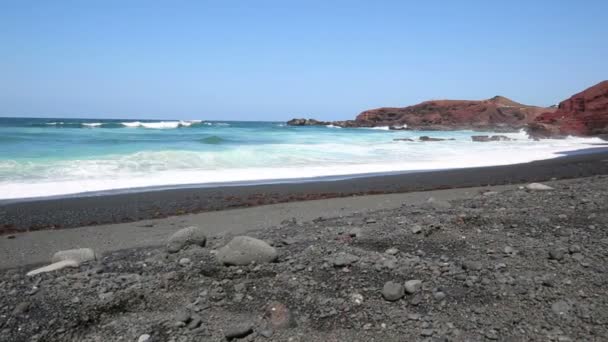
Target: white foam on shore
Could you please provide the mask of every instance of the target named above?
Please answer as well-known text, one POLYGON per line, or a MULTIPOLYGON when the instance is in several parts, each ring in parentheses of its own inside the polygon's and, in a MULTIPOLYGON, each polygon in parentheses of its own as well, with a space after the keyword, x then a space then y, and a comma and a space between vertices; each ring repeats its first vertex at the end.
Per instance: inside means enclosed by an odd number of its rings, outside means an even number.
POLYGON ((448 169, 514 164, 558 157, 560 152, 589 148, 589 144, 601 142, 599 138, 574 138, 534 141, 527 139, 520 133, 504 134, 517 140, 513 141, 480 143, 470 141, 470 137, 454 141, 398 143, 391 140, 379 143, 360 142, 356 144, 350 143, 288 144, 240 146, 222 151, 150 151, 124 155, 107 156, 102 159, 91 159, 60 161, 50 165, 44 165, 6 160, 0 162, 0 175, 3 171, 23 175, 33 174, 37 177, 0 181, 0 199, 11 199, 63 195, 87 192, 159 186, 169 186, 237 182, 269 181, 388 172, 448 169))

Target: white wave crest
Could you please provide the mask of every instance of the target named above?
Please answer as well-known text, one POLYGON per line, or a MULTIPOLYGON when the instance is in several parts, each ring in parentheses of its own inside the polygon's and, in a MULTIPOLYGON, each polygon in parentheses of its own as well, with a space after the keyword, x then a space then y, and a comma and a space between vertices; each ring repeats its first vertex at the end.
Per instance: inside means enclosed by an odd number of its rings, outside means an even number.
POLYGON ((325 126, 328 128, 341 128, 343 127, 333 125, 331 124, 325 126))
POLYGON ((90 127, 98 127, 102 125, 102 123, 82 123, 83 126, 90 127))
POLYGON ((170 121, 148 122, 135 121, 133 122, 121 122, 122 125, 126 127, 135 128, 139 127, 151 129, 172 129, 182 127, 188 127, 194 124, 198 124, 202 122, 202 120, 182 120, 178 121, 170 121))

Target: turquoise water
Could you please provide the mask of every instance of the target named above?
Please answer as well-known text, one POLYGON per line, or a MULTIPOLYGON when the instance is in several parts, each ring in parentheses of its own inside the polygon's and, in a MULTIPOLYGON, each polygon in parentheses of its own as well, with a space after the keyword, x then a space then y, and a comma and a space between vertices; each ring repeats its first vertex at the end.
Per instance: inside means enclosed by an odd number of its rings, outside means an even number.
POLYGON ((436 132, 408 131, 390 131, 385 128, 369 129, 343 129, 331 127, 292 127, 280 122, 252 122, 124 120, 0 118, 0 199, 44 196, 140 187, 288 179, 378 172, 424 170, 506 164, 556 157, 558 152, 587 147, 594 139, 574 138, 536 142, 528 139, 523 133, 508 134, 516 140, 508 142, 472 143, 469 136, 483 133, 467 131, 436 132), (432 142, 414 142, 392 141, 396 138, 417 138, 422 135, 456 139, 452 141, 432 142))

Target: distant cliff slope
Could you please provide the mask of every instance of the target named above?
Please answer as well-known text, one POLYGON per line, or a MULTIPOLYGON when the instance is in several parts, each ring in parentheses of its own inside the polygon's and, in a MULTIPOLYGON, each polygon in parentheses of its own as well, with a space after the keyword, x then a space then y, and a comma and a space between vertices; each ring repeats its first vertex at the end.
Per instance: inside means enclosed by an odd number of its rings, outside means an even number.
POLYGON ((388 126, 397 129, 405 127, 409 129, 442 130, 476 129, 481 130, 487 129, 498 130, 516 130, 524 127, 542 113, 551 111, 555 109, 532 106, 521 104, 501 96, 496 96, 490 99, 478 101, 466 100, 436 100, 426 101, 416 105, 398 108, 386 107, 364 111, 357 116, 355 120, 328 122, 318 121, 311 119, 291 119, 288 124, 297 126, 320 125, 333 125, 343 127, 367 127, 388 126))
POLYGON ((560 103, 557 110, 552 112, 547 112, 540 115, 529 125, 528 132, 531 136, 539 138, 564 136, 571 135, 579 136, 608 135, 608 80, 599 83, 579 93, 560 103))
POLYGON ((497 96, 490 99, 480 101, 458 100, 438 100, 426 101, 416 105, 400 108, 382 108, 365 111, 358 115, 355 121, 364 126, 402 126, 406 124, 408 128, 419 129, 507 129, 518 129, 524 127, 527 123, 532 121, 540 114, 552 109, 525 105, 501 96, 497 96))

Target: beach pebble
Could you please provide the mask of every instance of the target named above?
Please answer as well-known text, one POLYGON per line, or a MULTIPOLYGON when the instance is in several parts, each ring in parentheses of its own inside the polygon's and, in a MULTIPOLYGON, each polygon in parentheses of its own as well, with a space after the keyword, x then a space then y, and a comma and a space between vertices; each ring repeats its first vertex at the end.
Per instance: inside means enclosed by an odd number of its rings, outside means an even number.
POLYGON ((358 261, 360 257, 347 253, 340 253, 334 257, 331 261, 334 267, 343 267, 348 266, 358 261))
POLYGON ((61 261, 55 262, 49 265, 35 269, 31 271, 26 274, 28 276, 33 276, 38 274, 50 272, 60 270, 67 267, 77 267, 80 265, 77 261, 73 260, 63 260, 61 261))
POLYGON ((203 247, 205 246, 207 238, 205 233, 203 229, 199 227, 195 226, 184 228, 179 230, 169 237, 167 244, 167 251, 170 253, 175 253, 179 251, 187 246, 192 245, 197 245, 203 247))
POLYGON ((549 258, 555 260, 562 260, 564 257, 566 252, 564 249, 560 248, 553 248, 549 250, 549 258))
POLYGON ((252 324, 248 323, 240 323, 242 324, 237 324, 229 327, 225 329, 224 334, 225 336, 229 341, 238 338, 242 338, 247 336, 253 332, 252 324))
POLYGON ((404 290, 404 286, 399 283, 393 282, 394 281, 389 281, 384 284, 382 291, 382 295, 385 300, 390 301, 396 301, 400 299, 405 295, 404 290))
POLYGON ((422 227, 419 225, 414 225, 410 227, 411 232, 414 234, 418 234, 422 232, 422 227))
POLYGON ((541 183, 531 183, 529 184, 524 187, 528 190, 535 191, 539 191, 554 190, 554 188, 541 183))
POLYGON ((61 261, 68 260, 72 260, 80 264, 86 262, 95 260, 96 258, 95 252, 90 248, 80 248, 78 249, 64 250, 55 253, 52 258, 51 262, 54 263, 61 261))
POLYGON ((420 280, 410 280, 405 282, 405 291, 409 294, 413 294, 417 292, 421 289, 422 285, 422 281, 420 280))
POLYGON ((140 335, 137 341, 138 342, 145 342, 149 341, 151 336, 148 334, 144 334, 140 335))
POLYGON ((225 265, 247 265, 253 263, 266 263, 275 261, 279 257, 276 249, 265 242, 261 240, 246 236, 237 236, 231 240, 228 244, 218 250, 216 255, 219 262, 225 265))
POLYGON ((561 316, 565 316, 569 313, 572 308, 572 307, 568 302, 562 300, 558 301, 557 301, 552 304, 551 309, 556 315, 561 316))

